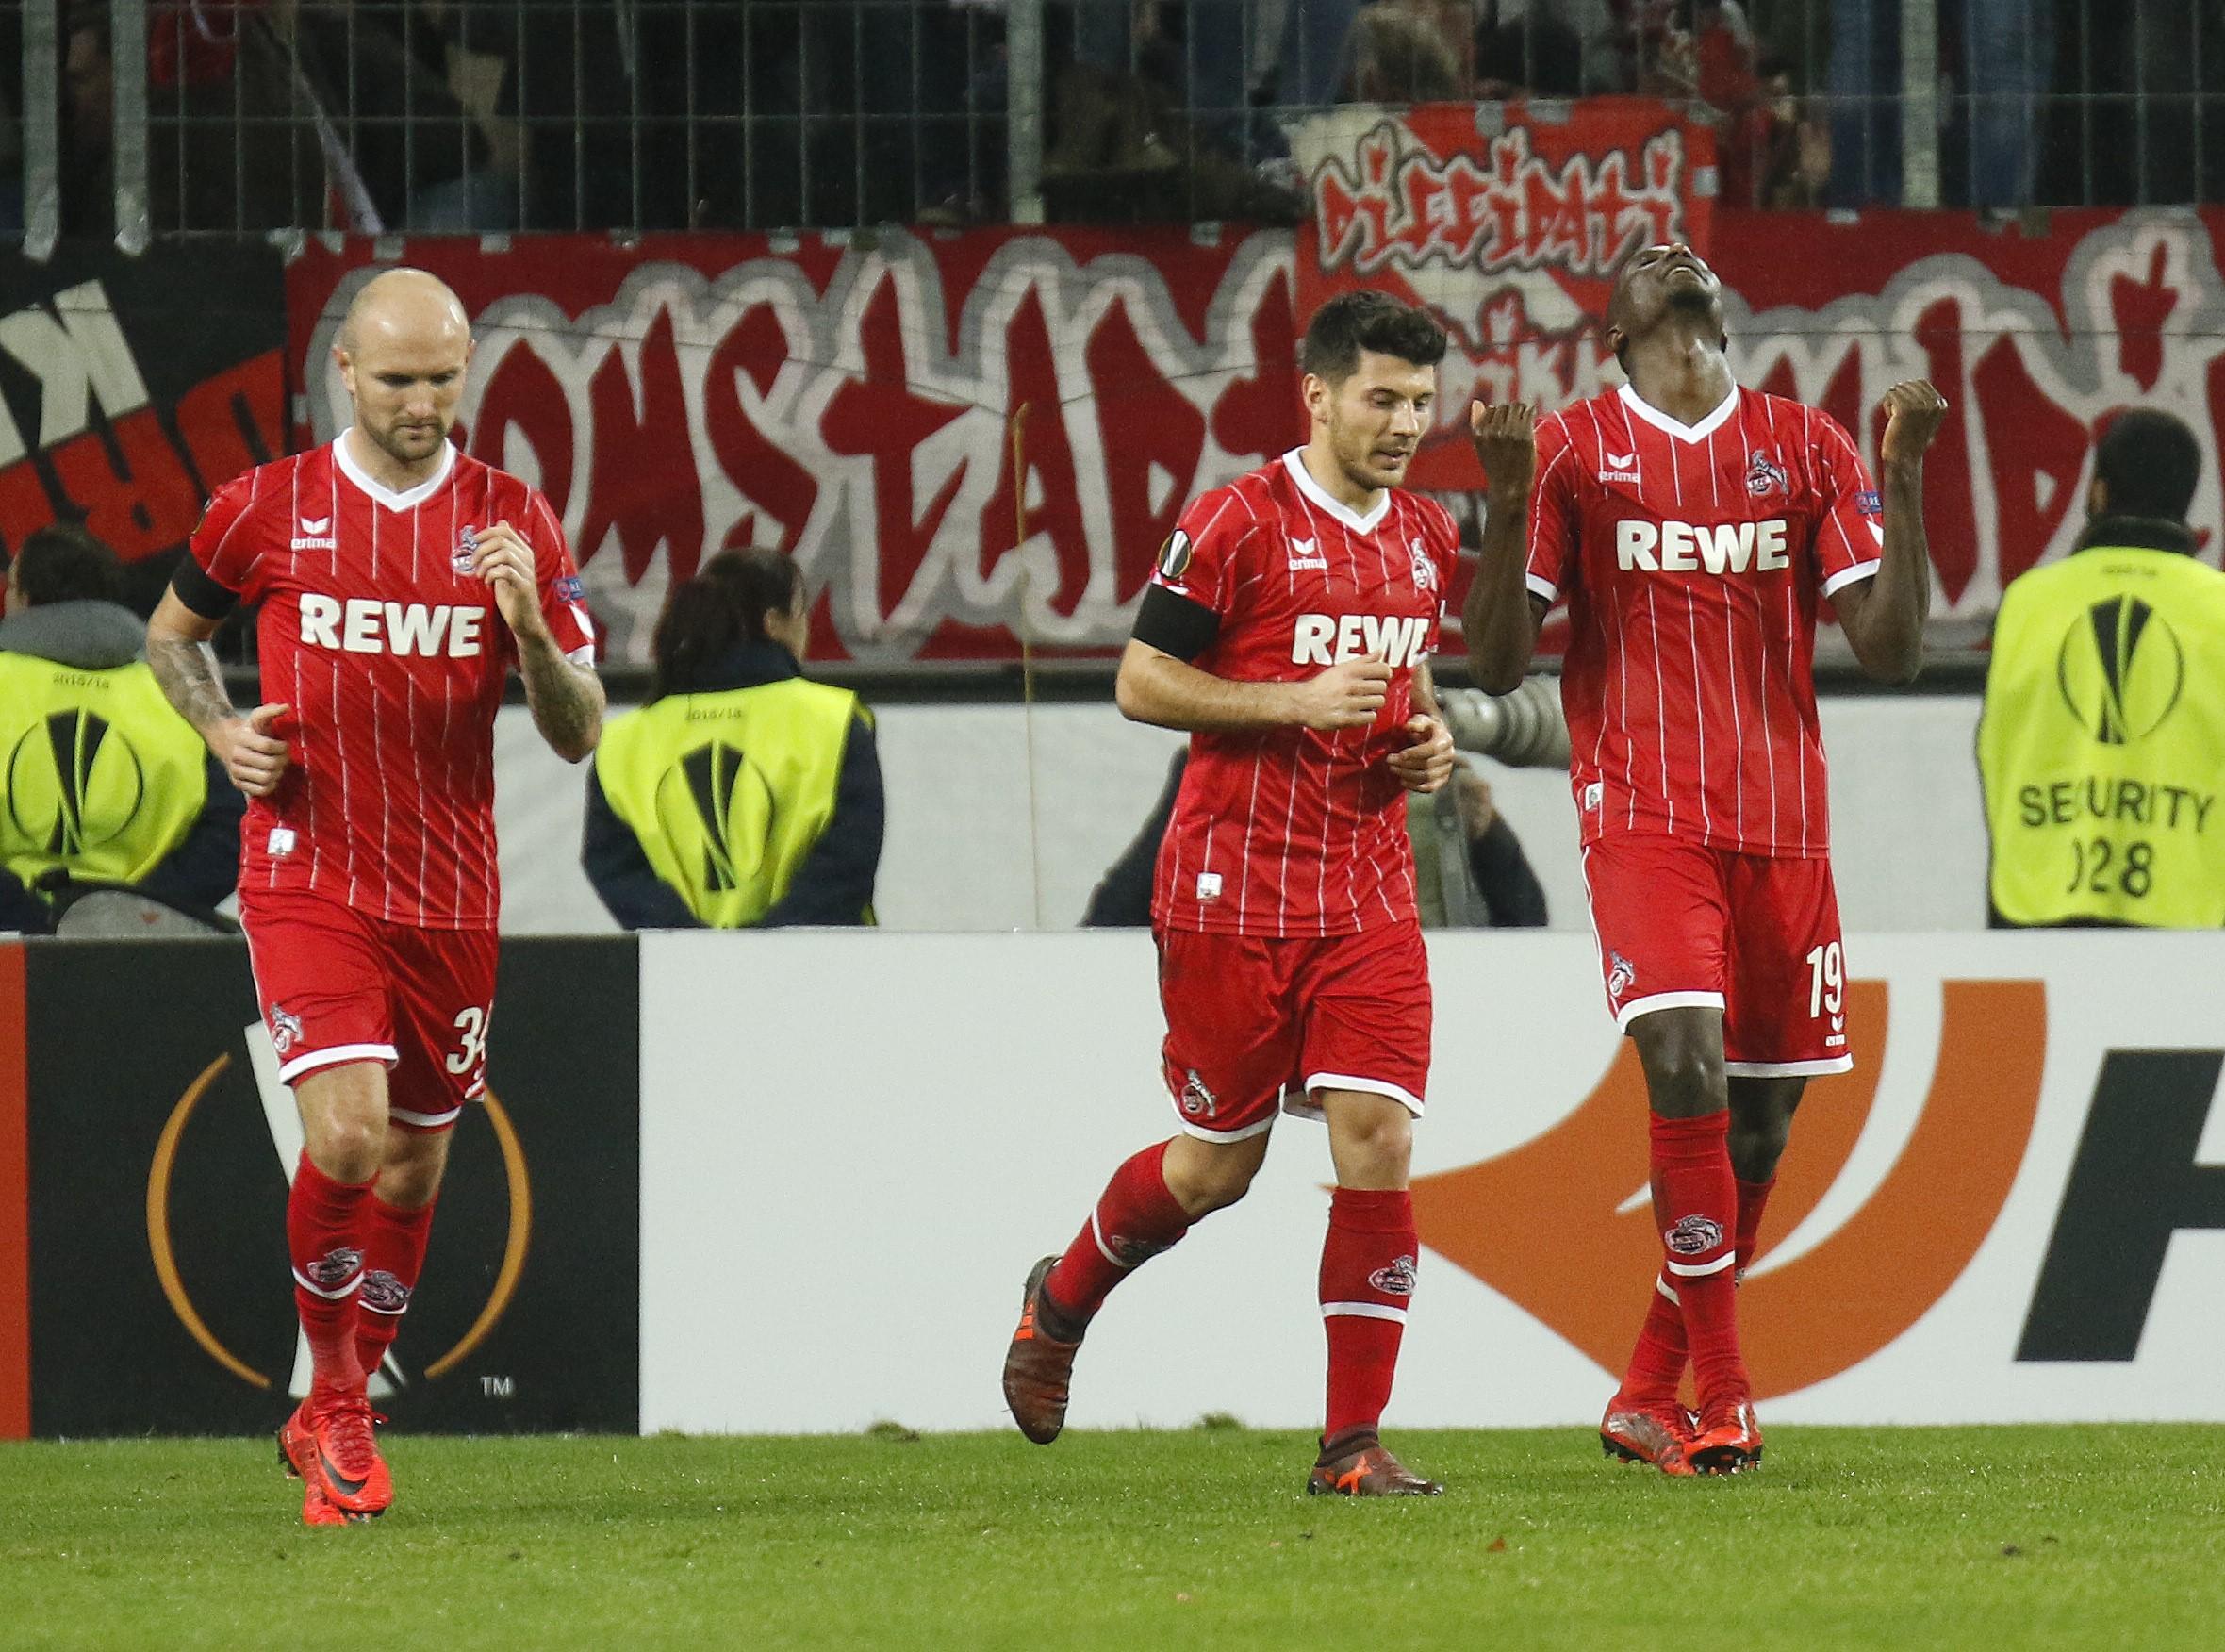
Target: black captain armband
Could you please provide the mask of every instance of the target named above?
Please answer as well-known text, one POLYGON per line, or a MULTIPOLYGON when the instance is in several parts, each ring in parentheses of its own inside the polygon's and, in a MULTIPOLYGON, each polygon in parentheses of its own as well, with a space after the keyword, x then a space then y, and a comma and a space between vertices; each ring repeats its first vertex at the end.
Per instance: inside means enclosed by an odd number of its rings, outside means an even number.
POLYGON ((172 581, 172 588, 186 607, 205 619, 222 621, 237 607, 240 596, 214 580, 189 553, 180 558, 172 581))
POLYGON ((1219 618, 1210 608, 1154 583, 1146 585, 1132 631, 1133 639, 1187 663, 1207 650, 1218 636, 1219 618))

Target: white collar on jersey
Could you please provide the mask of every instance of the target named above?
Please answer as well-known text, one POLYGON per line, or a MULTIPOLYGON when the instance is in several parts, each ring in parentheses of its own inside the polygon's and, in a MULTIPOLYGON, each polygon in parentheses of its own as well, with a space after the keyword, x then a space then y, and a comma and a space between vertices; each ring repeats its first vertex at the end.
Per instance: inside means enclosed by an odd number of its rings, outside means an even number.
POLYGON ((1738 406, 1740 395, 1739 388, 1735 382, 1726 397, 1696 424, 1688 426, 1646 402, 1627 383, 1621 387, 1620 394, 1625 407, 1639 418, 1673 438, 1689 443, 1703 440, 1728 421, 1738 406))
POLYGON ((431 478, 405 492, 397 492, 379 483, 362 469, 350 451, 347 429, 343 429, 333 443, 338 467, 348 479, 376 503, 390 510, 403 511, 413 509, 434 495, 448 480, 453 469, 455 450, 453 443, 444 439, 441 443, 438 468, 431 478))
POLYGON ((1390 489, 1384 489, 1374 509, 1364 516, 1355 512, 1333 497, 1316 482, 1303 462, 1301 449, 1292 449, 1282 456, 1283 462, 1300 491, 1309 502, 1357 533, 1370 533, 1383 520, 1391 504, 1390 489))

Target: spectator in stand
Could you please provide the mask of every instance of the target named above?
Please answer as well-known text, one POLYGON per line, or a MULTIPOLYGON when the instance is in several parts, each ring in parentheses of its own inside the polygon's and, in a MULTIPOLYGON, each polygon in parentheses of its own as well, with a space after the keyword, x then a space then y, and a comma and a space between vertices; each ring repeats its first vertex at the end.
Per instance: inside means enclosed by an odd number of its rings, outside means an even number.
POLYGON ((1489 99, 1526 95, 1553 98, 1574 98, 1584 91, 1584 46, 1582 35, 1548 0, 1535 0, 1518 9, 1503 0, 1482 0, 1475 30, 1476 95, 1489 99))
MULTIPOLYGON (((1474 36, 1465 26, 1447 38, 1445 8, 1432 0, 1384 0, 1362 10, 1354 24, 1349 44, 1354 102, 1402 105, 1455 101, 1471 95, 1474 36)), ((1459 8, 1465 24, 1465 7, 1459 8)))
POLYGON ((808 596, 795 562, 772 551, 723 551, 672 593, 655 634, 650 702, 607 723, 589 775, 583 861, 590 881, 614 918, 628 929, 868 924, 885 812, 872 717, 853 693, 807 680, 799 665, 809 636, 808 596))
POLYGON ((27 535, 8 571, 6 619, 0 620, 0 750, 12 753, 0 781, 0 929, 50 933, 58 907, 87 887, 128 887, 158 902, 204 917, 236 886, 242 799, 190 725, 172 709, 143 659, 144 621, 116 600, 123 581, 114 553, 79 525, 57 523, 27 535))
MULTIPOLYGON (((298 122, 299 107, 283 49, 265 26, 250 26, 264 0, 181 0, 150 8, 148 20, 149 208, 157 232, 185 228, 247 231, 324 224, 325 161, 311 126, 298 122), (243 126, 242 120, 272 125, 243 126)), ((62 146, 61 208, 65 234, 95 239, 114 235, 113 75, 107 0, 70 0, 63 13, 62 146)))

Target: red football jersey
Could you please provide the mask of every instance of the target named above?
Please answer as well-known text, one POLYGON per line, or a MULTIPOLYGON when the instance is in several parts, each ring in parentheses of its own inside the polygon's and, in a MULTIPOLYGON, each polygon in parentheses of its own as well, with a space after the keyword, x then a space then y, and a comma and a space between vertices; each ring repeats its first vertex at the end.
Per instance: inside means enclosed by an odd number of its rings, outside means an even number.
POLYGON ((1389 489, 1362 518, 1314 483, 1295 451, 1190 504, 1151 578, 1219 617, 1217 637, 1192 664, 1218 678, 1246 681, 1301 681, 1334 664, 1379 653, 1393 668, 1385 705, 1370 728, 1323 733, 1297 727, 1191 735, 1191 755, 1157 863, 1153 909, 1156 923, 1174 929, 1265 936, 1323 936, 1416 917, 1414 881, 1401 787, 1383 761, 1408 742, 1401 726, 1412 713, 1412 669, 1434 650, 1456 549, 1457 527, 1442 506, 1413 494, 1389 489))
POLYGON ((1812 686, 1813 639, 1819 599, 1876 571, 1882 551, 1881 502, 1847 433, 1824 413, 1794 402, 1739 388, 1697 425, 1685 426, 1623 387, 1541 421, 1527 561, 1528 588, 1549 601, 1566 599, 1572 622, 1561 689, 1572 742, 1572 778, 1585 843, 1607 834, 1671 834, 1733 851, 1818 857, 1829 849, 1825 766, 1812 686))
POLYGON ((499 895, 493 816, 492 728, 516 648, 487 584, 457 568, 458 552, 470 533, 506 520, 535 549, 542 608, 559 647, 580 662, 591 661, 593 635, 571 556, 546 500, 521 481, 444 445, 439 474, 403 495, 375 483, 347 453, 344 435, 331 444, 260 467, 218 489, 190 542, 191 556, 216 584, 260 606, 258 629, 263 700, 291 705, 291 764, 275 794, 250 801, 242 832, 242 889, 311 889, 385 920, 431 928, 486 928, 496 924, 499 895))

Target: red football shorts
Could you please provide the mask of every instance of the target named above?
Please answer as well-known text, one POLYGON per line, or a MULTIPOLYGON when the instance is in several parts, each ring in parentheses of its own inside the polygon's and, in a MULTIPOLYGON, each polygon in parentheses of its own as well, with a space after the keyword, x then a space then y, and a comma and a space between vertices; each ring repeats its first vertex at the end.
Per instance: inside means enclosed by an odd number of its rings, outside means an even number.
POLYGON ((1723 1009, 1725 1068, 1731 1076, 1775 1077, 1841 1072, 1852 1068, 1844 1024, 1846 976, 1839 917, 1828 860, 1741 854, 1663 835, 1606 837, 1584 847, 1583 863, 1609 1006, 1621 1029, 1652 1010, 1696 1005, 1723 1009))
POLYGON ((387 923, 321 896, 301 891, 241 891, 239 906, 259 1002, 286 1082, 323 1067, 362 1060, 381 1060, 388 1069, 389 1117, 396 1125, 420 1130, 446 1129, 485 1088, 485 1051, 495 983, 498 940, 492 930, 451 931, 387 923))
POLYGON ((1185 1133, 1207 1141, 1237 1141, 1269 1131, 1280 1108, 1302 1116, 1321 1116, 1310 1093, 1327 1088, 1386 1095, 1421 1116, 1430 1058, 1431 998, 1426 953, 1418 924, 1405 923, 1324 938, 1277 939, 1168 930, 1158 933, 1161 993, 1168 1031, 1162 1048, 1164 1076, 1185 1133))

